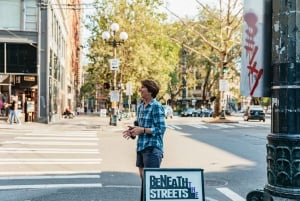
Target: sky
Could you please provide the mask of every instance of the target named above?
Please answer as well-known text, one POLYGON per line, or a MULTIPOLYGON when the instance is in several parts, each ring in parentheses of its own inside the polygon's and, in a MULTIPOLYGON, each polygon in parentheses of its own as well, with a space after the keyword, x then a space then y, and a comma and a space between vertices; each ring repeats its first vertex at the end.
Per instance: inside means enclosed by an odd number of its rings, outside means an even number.
MULTIPOLYGON (((197 2, 196 0, 166 0, 165 3, 169 10, 171 11, 180 17, 187 17, 185 16, 193 17, 197 15, 198 11, 198 9, 200 6, 197 2)), ((197 0, 200 2, 204 4, 215 4, 216 2, 216 0, 197 0)), ((172 14, 170 14, 171 16, 169 17, 176 19, 176 17, 172 16, 172 14)))
MULTIPOLYGON (((168 0, 167 2, 166 0, 166 5, 170 11, 171 11, 180 17, 184 17, 187 16, 192 17, 196 15, 197 13, 197 7, 199 7, 198 3, 194 0, 168 0)), ((172 14, 170 14, 171 16, 169 17, 172 17, 172 14)))

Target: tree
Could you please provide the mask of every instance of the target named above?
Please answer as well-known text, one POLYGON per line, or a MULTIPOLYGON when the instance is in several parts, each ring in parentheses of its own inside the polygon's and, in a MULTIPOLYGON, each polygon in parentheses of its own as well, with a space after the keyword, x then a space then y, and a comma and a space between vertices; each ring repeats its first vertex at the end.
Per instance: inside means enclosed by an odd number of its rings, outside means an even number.
POLYGON ((242 6, 239 2, 239 0, 219 0, 219 5, 215 7, 211 7, 203 4, 196 0, 200 6, 198 20, 192 19, 180 19, 181 28, 181 32, 178 32, 171 37, 177 43, 183 43, 188 52, 188 68, 197 68, 201 75, 200 82, 203 100, 206 99, 207 92, 210 92, 210 95, 216 97, 215 104, 215 111, 218 116, 220 113, 220 101, 219 80, 223 78, 226 75, 227 79, 239 76, 239 72, 237 67, 241 52, 241 36, 242 14, 242 6), (228 70, 226 74, 222 74, 222 69, 226 66, 228 70))
POLYGON ((129 38, 122 46, 117 48, 117 56, 121 61, 121 65, 117 75, 117 80, 121 83, 132 82, 134 87, 134 91, 138 92, 138 87, 140 87, 140 81, 148 77, 160 82, 161 87, 159 95, 161 98, 167 90, 167 86, 171 79, 169 75, 174 69, 178 59, 177 57, 178 47, 169 38, 165 33, 164 21, 166 20, 166 14, 159 12, 159 8, 163 3, 158 0, 150 0, 146 1, 142 0, 131 1, 121 0, 96 0, 96 15, 89 16, 89 22, 86 26, 93 33, 88 42, 89 53, 87 55, 89 62, 88 68, 93 69, 89 72, 95 72, 99 76, 92 76, 91 79, 97 79, 94 83, 101 83, 112 78, 111 73, 107 66, 108 59, 112 58, 112 48, 103 41, 101 37, 102 32, 108 30, 111 23, 116 22, 120 25, 120 30, 128 32, 129 38))

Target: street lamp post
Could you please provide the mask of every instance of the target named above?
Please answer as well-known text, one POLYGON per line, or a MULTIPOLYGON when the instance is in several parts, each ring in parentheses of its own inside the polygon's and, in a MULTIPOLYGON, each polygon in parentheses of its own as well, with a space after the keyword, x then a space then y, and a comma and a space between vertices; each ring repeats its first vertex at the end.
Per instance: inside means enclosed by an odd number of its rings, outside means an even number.
POLYGON ((117 71, 119 68, 119 63, 117 59, 117 47, 121 45, 127 40, 128 36, 129 35, 125 32, 121 32, 119 36, 120 41, 116 39, 116 34, 119 30, 119 25, 116 23, 112 23, 110 27, 111 34, 109 31, 104 31, 102 34, 102 38, 105 42, 113 47, 113 60, 111 60, 111 67, 113 78, 113 84, 112 89, 110 94, 111 96, 111 108, 110 121, 110 125, 116 126, 117 124, 117 102, 119 102, 119 97, 115 98, 114 96, 120 93, 118 93, 117 80, 117 71), (111 41, 110 39, 111 35, 112 37, 111 41))
POLYGON ((184 47, 185 46, 182 46, 181 53, 181 57, 182 73, 182 103, 181 104, 182 108, 181 108, 183 112, 184 108, 185 110, 187 106, 187 73, 186 64, 187 52, 184 47))

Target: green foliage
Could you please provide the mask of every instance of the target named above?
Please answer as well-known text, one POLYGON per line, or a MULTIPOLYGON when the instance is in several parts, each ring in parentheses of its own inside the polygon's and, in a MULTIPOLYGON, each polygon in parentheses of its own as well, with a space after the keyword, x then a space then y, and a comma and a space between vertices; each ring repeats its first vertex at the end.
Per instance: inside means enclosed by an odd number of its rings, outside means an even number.
MULTIPOLYGON (((187 62, 186 66, 187 80, 187 85, 189 89, 195 89, 201 92, 202 100, 206 98, 208 93, 212 96, 216 96, 218 102, 219 98, 218 81, 222 75, 222 70, 225 64, 228 70, 226 76, 231 80, 238 76, 237 65, 240 56, 241 48, 241 5, 236 4, 237 1, 222 1, 223 8, 213 7, 199 3, 199 14, 196 19, 181 19, 177 22, 168 23, 166 15, 159 8, 163 5, 163 0, 135 0, 131 1, 123 0, 95 0, 96 10, 96 14, 89 16, 89 21, 85 26, 90 30, 92 34, 88 41, 88 47, 89 51, 87 55, 89 62, 86 70, 89 74, 89 78, 82 89, 82 93, 87 95, 95 93, 95 87, 113 79, 109 66, 109 60, 115 56, 120 59, 121 63, 116 79, 124 84, 129 81, 133 83, 134 97, 138 98, 138 91, 141 79, 152 78, 159 82, 161 86, 161 90, 158 98, 164 97, 165 92, 169 94, 172 100, 176 100, 180 95, 182 91, 182 67, 180 61, 180 51, 183 45, 187 52, 187 62), (107 31, 113 22, 117 22, 120 26, 120 31, 124 31, 128 33, 129 38, 125 43, 117 47, 116 55, 114 55, 113 47, 107 44, 102 40, 101 35, 103 31, 107 31)), ((194 94, 190 93, 188 97, 199 96, 199 94, 194 94)), ((118 39, 118 32, 116 38, 118 39)))
MULTIPOLYGON (((111 78, 111 73, 108 67, 106 69, 104 66, 108 66, 108 60, 113 57, 113 48, 102 40, 101 35, 103 31, 107 31, 113 22, 117 22, 120 26, 120 31, 124 31, 128 33, 129 38, 124 44, 117 47, 116 57, 120 59, 121 63, 117 78, 118 82, 125 83, 131 81, 137 92, 142 79, 151 78, 159 82, 161 86, 161 91, 160 96, 163 96, 167 89, 167 84, 170 80, 169 74, 174 71, 174 67, 178 60, 177 56, 178 48, 169 38, 165 33, 165 28, 163 23, 166 19, 166 14, 159 12, 158 8, 164 3, 159 0, 150 0, 146 1, 142 0, 131 1, 119 0, 120 1, 107 0, 97 1, 97 15, 89 17, 89 24, 86 25, 92 32, 92 36, 89 40, 89 52, 87 55, 90 61, 89 66, 98 77, 91 76, 90 79, 98 79, 99 83, 111 78)), ((116 37, 118 41, 118 34, 116 37)))
POLYGON ((271 98, 267 97, 262 97, 260 101, 261 105, 264 106, 270 106, 271 104, 271 98))

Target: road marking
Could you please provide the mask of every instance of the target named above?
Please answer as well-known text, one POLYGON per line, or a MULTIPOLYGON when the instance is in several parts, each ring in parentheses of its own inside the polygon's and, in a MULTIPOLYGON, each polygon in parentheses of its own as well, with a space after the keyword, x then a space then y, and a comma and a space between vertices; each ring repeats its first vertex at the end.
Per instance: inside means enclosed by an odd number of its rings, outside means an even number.
POLYGON ((167 127, 173 130, 176 129, 181 130, 182 128, 175 125, 168 125, 167 127))
POLYGON ((11 141, 6 141, 1 143, 4 144, 14 144, 31 145, 71 145, 69 146, 75 145, 92 146, 98 146, 98 143, 96 142, 70 142, 71 140, 67 142, 53 141, 32 141, 34 142, 28 141, 23 141, 13 140, 11 141))
POLYGON ((40 175, 22 176, 10 176, 0 177, 0 180, 26 180, 33 179, 31 180, 40 179, 80 179, 78 178, 87 179, 99 179, 100 177, 100 175, 88 174, 86 175, 40 175))
POLYGON ((64 141, 99 141, 99 139, 94 137, 93 138, 89 137, 90 138, 76 137, 17 137, 14 139, 19 140, 19 139, 22 140, 52 140, 57 141, 55 140, 64 141))
POLYGON ((102 187, 109 188, 141 188, 141 186, 136 186, 122 185, 107 185, 102 187))
POLYGON ((198 128, 208 128, 208 127, 201 124, 191 124, 190 126, 198 128))
POLYGON ((40 164, 86 164, 101 164, 102 159, 71 159, 67 158, 63 159, 29 159, 19 158, 21 159, 13 158, 7 158, 9 159, 2 158, 4 159, 0 159, 0 164, 40 164))
MULTIPOLYGON (((96 137, 97 135, 97 133, 95 132, 87 132, 89 133, 75 131, 71 133, 66 132, 60 133, 54 133, 54 131, 50 133, 46 132, 42 133, 38 132, 40 133, 27 133, 23 135, 30 136, 63 136, 65 137, 70 136, 74 136, 75 138, 75 136, 79 137, 77 136, 88 137, 96 137)), ((56 130, 55 132, 57 132, 56 130)))
POLYGON ((169 125, 167 125, 167 128, 174 130, 175 130, 175 128, 169 125))
POLYGON ((220 124, 213 124, 213 125, 223 128, 234 128, 234 126, 225 124, 218 123, 220 124))
POLYGON ((217 188, 217 190, 224 194, 224 195, 233 201, 244 201, 246 200, 239 195, 227 188, 217 188))
POLYGON ((205 196, 205 201, 219 201, 214 199, 213 198, 207 197, 206 197, 205 196))
MULTIPOLYGON (((34 176, 35 175, 39 175, 62 174, 78 174, 82 173, 83 174, 87 172, 86 170, 82 171, 68 171, 70 170, 62 171, 40 171, 34 170, 36 171, 14 171, 16 172, 10 171, 0 171, 0 175, 6 176, 9 175, 21 175, 19 176, 26 175, 30 175, 34 176)), ((88 172, 92 174, 92 173, 97 174, 101 173, 101 171, 99 170, 88 170, 88 172)))
POLYGON ((98 149, 67 149, 43 148, 8 148, 0 147, 0 153, 63 153, 74 154, 72 153, 81 154, 98 154, 100 153, 98 149))
POLYGON ((83 183, 79 184, 39 184, 21 185, 12 185, 0 186, 0 190, 4 190, 21 189, 42 189, 59 188, 101 188, 102 186, 102 184, 100 183, 83 183))
POLYGON ((237 127, 242 127, 246 128, 253 127, 250 125, 244 124, 240 124, 239 123, 235 124, 231 124, 234 125, 237 127))

